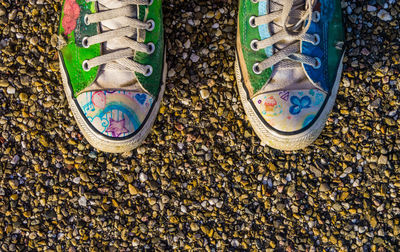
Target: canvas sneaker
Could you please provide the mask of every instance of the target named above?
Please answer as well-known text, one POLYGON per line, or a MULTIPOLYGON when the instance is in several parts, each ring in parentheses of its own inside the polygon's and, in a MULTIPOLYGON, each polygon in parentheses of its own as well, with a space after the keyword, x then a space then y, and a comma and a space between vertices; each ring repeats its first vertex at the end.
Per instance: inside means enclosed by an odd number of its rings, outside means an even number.
POLYGON ((164 44, 164 34, 162 16, 161 0, 64 0, 59 32, 60 42, 59 56, 61 72, 66 96, 74 116, 81 131, 91 145, 103 151, 110 152, 123 152, 131 150, 139 145, 149 133, 157 115, 165 87, 166 70, 164 44))
POLYGON ((257 135, 261 138, 262 142, 274 148, 284 150, 294 150, 303 148, 311 144, 320 134, 335 101, 341 77, 343 56, 344 32, 340 0, 240 0, 237 33, 236 73, 239 92, 246 113, 257 135))

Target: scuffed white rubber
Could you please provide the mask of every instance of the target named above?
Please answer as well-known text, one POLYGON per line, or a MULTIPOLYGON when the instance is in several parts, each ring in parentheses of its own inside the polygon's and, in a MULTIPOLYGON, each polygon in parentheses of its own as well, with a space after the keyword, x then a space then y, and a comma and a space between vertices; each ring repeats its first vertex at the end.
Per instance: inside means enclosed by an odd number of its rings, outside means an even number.
POLYGON ((151 114, 142 127, 135 135, 130 138, 121 140, 117 138, 111 139, 98 132, 94 131, 82 114, 73 99, 72 91, 69 86, 66 74, 60 56, 60 65, 62 80, 67 99, 75 119, 81 132, 92 146, 102 151, 112 153, 121 153, 130 151, 140 146, 151 131, 152 127, 157 116, 165 89, 167 72, 166 56, 164 52, 164 66, 161 86, 157 101, 152 110, 151 114))
POLYGON ((242 103, 247 116, 254 130, 261 140, 263 145, 267 145, 273 148, 286 151, 291 151, 303 149, 312 144, 318 137, 321 133, 324 127, 330 113, 335 103, 337 94, 340 84, 343 68, 343 61, 344 53, 343 55, 338 70, 335 82, 330 96, 323 110, 317 119, 310 128, 296 135, 284 135, 272 130, 265 125, 253 109, 250 102, 247 99, 247 95, 242 82, 242 76, 237 57, 235 63, 235 69, 238 88, 242 103))

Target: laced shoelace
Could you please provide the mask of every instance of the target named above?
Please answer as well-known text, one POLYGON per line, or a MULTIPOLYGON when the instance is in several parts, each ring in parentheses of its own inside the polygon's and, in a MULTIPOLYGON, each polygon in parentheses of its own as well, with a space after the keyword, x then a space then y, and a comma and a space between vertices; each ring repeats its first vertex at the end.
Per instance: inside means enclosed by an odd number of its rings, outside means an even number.
POLYGON ((146 76, 150 76, 153 71, 152 65, 142 65, 128 58, 133 57, 135 52, 143 52, 151 55, 155 49, 155 45, 152 43, 145 44, 132 39, 133 36, 138 37, 138 30, 143 29, 151 32, 155 26, 154 20, 143 21, 130 17, 133 12, 133 8, 137 8, 137 5, 143 5, 150 6, 154 0, 86 0, 86 2, 97 2, 103 6, 105 10, 95 13, 86 15, 84 19, 86 25, 97 23, 101 23, 108 30, 90 37, 83 37, 82 42, 83 46, 87 48, 92 45, 112 41, 118 43, 122 49, 107 53, 94 58, 85 60, 81 67, 88 72, 91 68, 103 65, 105 70, 136 72, 140 73, 146 76), (111 29, 104 24, 104 21, 113 20, 119 17, 126 26, 116 29, 111 29), (106 8, 114 3, 118 3, 120 7, 116 8, 106 8))
MULTIPOLYGON (((299 53, 300 45, 300 41, 305 41, 317 46, 320 42, 320 38, 318 34, 311 35, 307 33, 312 21, 319 22, 321 13, 312 11, 316 0, 269 0, 270 6, 274 6, 277 10, 263 16, 252 16, 249 20, 250 26, 254 28, 265 24, 268 25, 274 22, 274 25, 278 26, 282 29, 263 40, 253 40, 250 45, 252 50, 256 51, 273 46, 282 41, 289 41, 288 45, 284 48, 276 51, 273 55, 261 62, 258 62, 253 65, 253 73, 260 74, 265 70, 273 66, 278 64, 281 69, 289 69, 299 67, 299 63, 310 65, 317 69, 321 66, 321 59, 312 57, 299 53), (283 27, 277 24, 278 21, 283 21, 283 27)), ((256 4, 261 0, 250 0, 256 4)))

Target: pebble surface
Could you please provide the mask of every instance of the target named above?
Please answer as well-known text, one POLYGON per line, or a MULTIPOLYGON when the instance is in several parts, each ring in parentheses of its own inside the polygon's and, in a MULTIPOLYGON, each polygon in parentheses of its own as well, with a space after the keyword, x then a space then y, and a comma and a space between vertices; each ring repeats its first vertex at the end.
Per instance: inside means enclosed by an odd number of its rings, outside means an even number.
POLYGON ((92 148, 80 133, 68 107, 61 83, 56 47, 61 0, 0 0, 0 251, 72 251, 195 250, 220 251, 227 250, 344 251, 348 250, 375 251, 397 250, 400 243, 400 151, 399 115, 400 95, 399 39, 400 3, 394 0, 342 1, 347 34, 344 74, 336 105, 321 136, 314 145, 302 151, 285 153, 261 145, 245 116, 236 88, 234 71, 237 0, 200 1, 164 0, 168 72, 167 90, 153 130, 142 146, 132 152, 119 155, 101 153, 92 148))

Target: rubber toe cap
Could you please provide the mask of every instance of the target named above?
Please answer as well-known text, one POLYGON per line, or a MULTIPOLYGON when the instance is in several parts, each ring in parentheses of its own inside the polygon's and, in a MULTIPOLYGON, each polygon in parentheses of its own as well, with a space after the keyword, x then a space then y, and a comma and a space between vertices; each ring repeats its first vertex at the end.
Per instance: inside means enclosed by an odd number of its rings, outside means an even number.
POLYGON ((309 125, 315 118, 322 107, 326 98, 326 94, 318 89, 312 89, 310 90, 297 90, 274 92, 262 94, 255 97, 252 100, 260 115, 269 126, 279 132, 292 133, 300 131, 309 125))
POLYGON ((153 98, 147 94, 134 92, 122 91, 97 91, 93 92, 88 92, 80 94, 77 98, 78 103, 82 112, 85 116, 87 120, 98 133, 109 137, 118 139, 133 136, 134 133, 138 131, 146 119, 153 102, 153 98))

